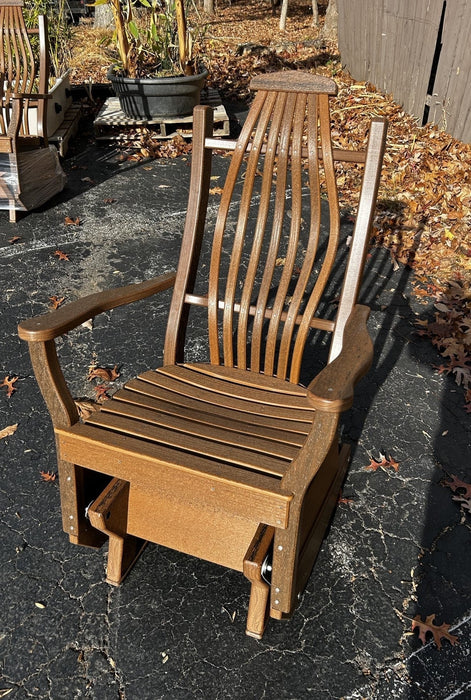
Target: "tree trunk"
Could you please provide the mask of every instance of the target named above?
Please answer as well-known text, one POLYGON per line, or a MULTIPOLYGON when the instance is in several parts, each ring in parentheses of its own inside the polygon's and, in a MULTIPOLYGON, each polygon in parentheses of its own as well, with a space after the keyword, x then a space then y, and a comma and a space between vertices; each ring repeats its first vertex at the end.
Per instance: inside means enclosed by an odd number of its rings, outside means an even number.
POLYGON ((312 0, 312 11, 313 17, 312 22, 312 26, 318 26, 319 22, 319 17, 317 0, 312 0))
POLYGON ((204 0, 203 5, 204 12, 209 15, 214 15, 215 13, 215 0, 204 0))
POLYGON ((94 27, 99 28, 114 29, 114 24, 112 8, 109 4, 104 4, 95 6, 94 19, 94 27))
POLYGON ((321 35, 322 39, 332 41, 336 41, 338 36, 338 19, 337 0, 330 0, 326 11, 325 20, 324 26, 321 35))
POLYGON ((280 30, 285 30, 286 26, 286 22, 288 7, 288 0, 283 0, 282 3, 281 13, 280 18, 280 22, 279 26, 280 30))

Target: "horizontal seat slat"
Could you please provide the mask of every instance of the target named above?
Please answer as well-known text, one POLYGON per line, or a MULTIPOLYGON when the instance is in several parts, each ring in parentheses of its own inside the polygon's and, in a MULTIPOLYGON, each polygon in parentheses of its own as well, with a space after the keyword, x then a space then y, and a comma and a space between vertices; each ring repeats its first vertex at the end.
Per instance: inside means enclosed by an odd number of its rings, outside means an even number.
MULTIPOLYGON (((265 418, 266 425, 259 424, 253 420, 253 416, 217 408, 213 409, 209 404, 202 404, 196 401, 191 401, 187 399, 185 405, 174 403, 138 392, 128 388, 123 388, 113 395, 113 402, 120 403, 129 403, 156 411, 160 413, 218 427, 227 430, 281 442, 292 445, 302 446, 310 424, 301 424, 273 419, 265 418), (299 432, 293 432, 293 425, 299 425, 299 432)), ((105 402, 104 406, 105 410, 109 404, 105 402)), ((149 385, 141 382, 144 387, 149 385)))
POLYGON ((100 411, 91 415, 87 420, 87 424, 92 425, 154 442, 172 449, 175 452, 186 452, 200 457, 219 461, 234 467, 242 467, 281 477, 285 472, 291 461, 273 457, 254 451, 204 439, 163 428, 129 418, 100 411))
POLYGON ((160 375, 174 378, 182 382, 190 384, 215 393, 270 406, 278 406, 299 409, 311 413, 312 409, 306 399, 306 390, 299 386, 297 393, 282 390, 285 383, 288 388, 297 386, 286 382, 269 377, 260 376, 266 380, 266 385, 262 382, 256 383, 255 373, 238 371, 231 368, 225 368, 213 365, 202 365, 187 366, 175 365, 162 367, 155 371, 160 375), (243 381, 246 374, 247 380, 243 381), (277 390, 276 384, 280 385, 277 390))
POLYGON ((185 440, 190 436, 189 440, 194 436, 203 440, 208 440, 228 446, 228 445, 281 458, 287 460, 292 460, 298 452, 298 448, 281 442, 254 436, 243 432, 239 432, 235 429, 229 430, 207 423, 193 420, 174 415, 163 414, 154 410, 138 406, 134 404, 113 400, 107 402, 102 406, 101 415, 109 413, 128 417, 138 421, 143 421, 160 429, 167 429, 181 434, 173 437, 178 443, 182 436, 185 440))
POLYGON ((228 367, 221 365, 215 365, 208 363, 185 363, 182 368, 194 372, 199 373, 203 376, 212 376, 229 382, 235 384, 236 389, 242 386, 249 388, 254 388, 266 392, 270 392, 281 396, 284 402, 287 396, 294 396, 301 397, 305 399, 307 391, 305 387, 295 384, 286 380, 281 380, 275 377, 228 367))
MULTIPOLYGON (((159 371, 150 371, 139 375, 138 379, 153 386, 165 389, 178 395, 180 401, 186 402, 186 397, 215 406, 220 406, 234 411, 239 411, 244 414, 272 417, 288 421, 297 421, 306 424, 307 429, 312 421, 313 410, 305 400, 304 408, 273 402, 262 402, 261 392, 259 392, 258 400, 253 400, 235 395, 229 395, 221 391, 222 387, 218 384, 220 391, 216 391, 212 388, 206 388, 159 371)), ((125 386, 133 389, 137 386, 131 382, 125 386)), ((157 395, 146 389, 151 395, 157 395)), ((287 397, 294 399, 298 397, 287 397)))

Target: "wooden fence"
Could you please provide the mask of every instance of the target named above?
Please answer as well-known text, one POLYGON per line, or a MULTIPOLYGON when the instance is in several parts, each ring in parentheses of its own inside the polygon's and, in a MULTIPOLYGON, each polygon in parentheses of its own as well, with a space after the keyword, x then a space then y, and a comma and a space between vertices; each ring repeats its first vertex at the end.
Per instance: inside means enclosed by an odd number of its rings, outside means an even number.
POLYGON ((469 48, 471 33, 471 0, 352 0, 338 0, 338 38, 342 63, 356 80, 370 82, 382 91, 390 94, 423 124, 433 122, 460 140, 471 143, 471 52, 469 48))

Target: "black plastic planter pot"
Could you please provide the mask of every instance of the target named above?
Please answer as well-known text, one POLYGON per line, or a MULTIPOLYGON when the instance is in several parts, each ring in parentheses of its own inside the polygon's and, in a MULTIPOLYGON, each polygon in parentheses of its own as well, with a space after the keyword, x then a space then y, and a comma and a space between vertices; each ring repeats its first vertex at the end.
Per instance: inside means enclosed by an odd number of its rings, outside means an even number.
POLYGON ((121 109, 129 118, 146 120, 165 117, 185 116, 192 113, 193 109, 200 101, 200 94, 208 73, 207 69, 193 76, 172 76, 160 78, 130 78, 118 76, 110 69, 108 73, 108 77, 119 100, 121 109))

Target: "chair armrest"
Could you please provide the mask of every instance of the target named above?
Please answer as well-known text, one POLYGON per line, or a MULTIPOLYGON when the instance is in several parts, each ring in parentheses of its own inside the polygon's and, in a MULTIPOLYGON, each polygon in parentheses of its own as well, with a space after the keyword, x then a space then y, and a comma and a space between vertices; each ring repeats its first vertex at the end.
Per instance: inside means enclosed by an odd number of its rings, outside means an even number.
POLYGON ((353 402, 354 387, 361 377, 365 375, 371 365, 373 357, 373 345, 367 329, 366 323, 370 311, 369 307, 362 305, 355 305, 345 327, 342 350, 338 356, 322 370, 308 386, 308 400, 318 411, 340 413, 350 408, 353 402))
POLYGON ((29 342, 46 341, 51 340, 73 329, 102 312, 142 299, 169 288, 175 284, 175 272, 170 272, 153 279, 123 287, 115 288, 92 294, 64 306, 52 312, 23 321, 18 325, 18 331, 20 338, 29 342))

